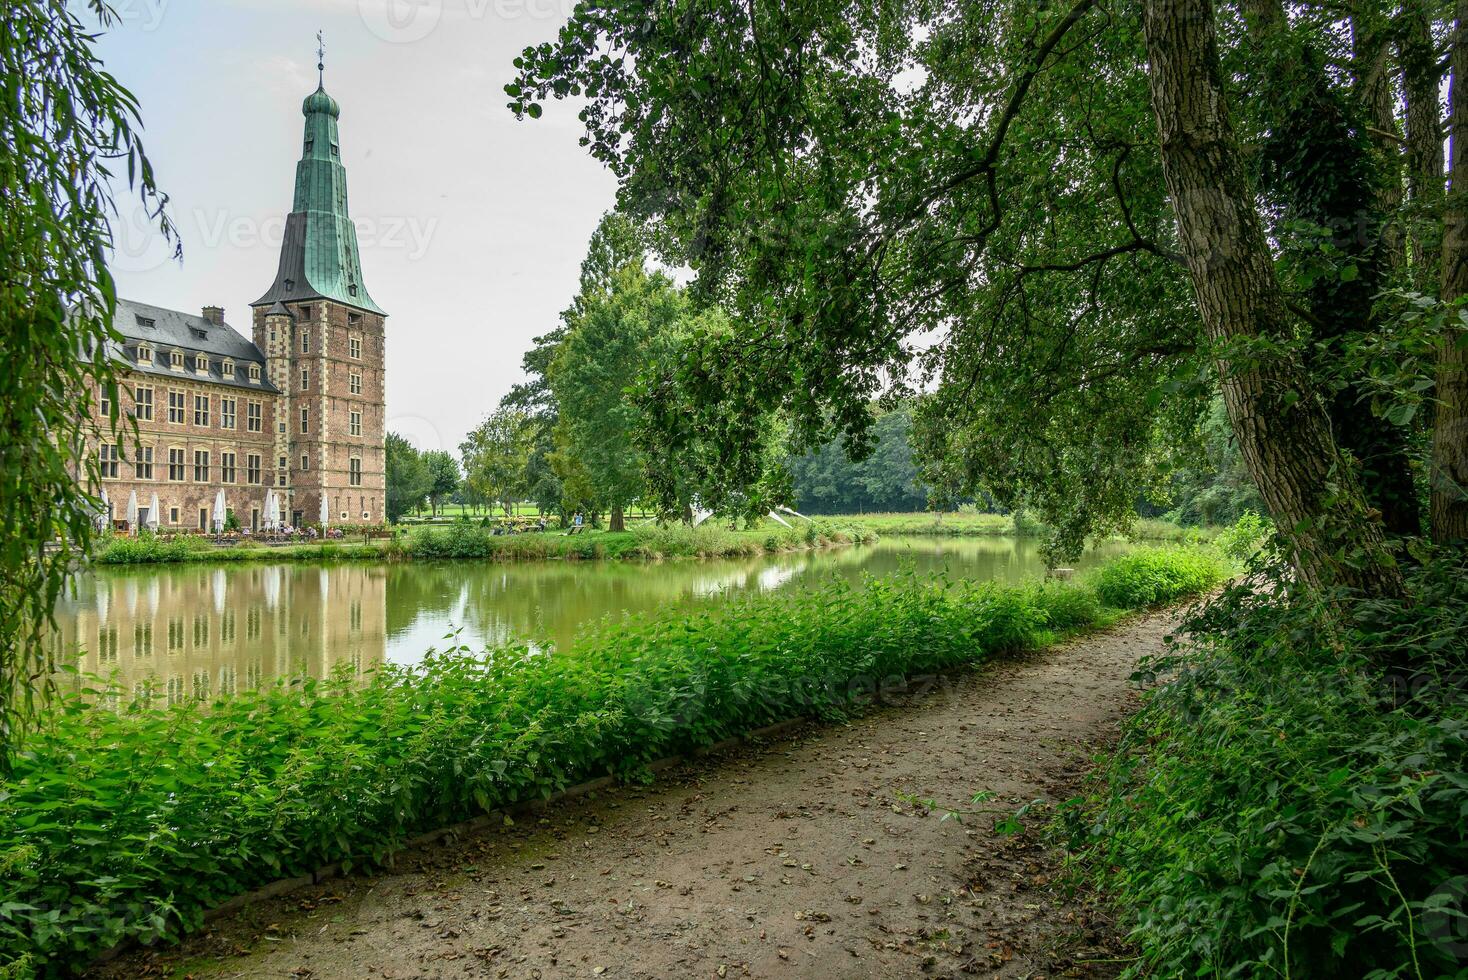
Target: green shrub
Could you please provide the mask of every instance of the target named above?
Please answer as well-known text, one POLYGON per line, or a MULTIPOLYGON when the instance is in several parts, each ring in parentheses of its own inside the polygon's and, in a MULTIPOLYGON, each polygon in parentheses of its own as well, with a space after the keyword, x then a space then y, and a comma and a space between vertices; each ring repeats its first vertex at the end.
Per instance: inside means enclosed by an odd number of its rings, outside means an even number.
POLYGON ((1262 543, 1272 535, 1274 530, 1272 522, 1251 509, 1243 513, 1233 525, 1221 531, 1216 535, 1215 542, 1220 549, 1231 558, 1239 562, 1246 562, 1257 554, 1262 543))
POLYGON ((1184 644, 1149 670, 1176 679, 1151 693, 1142 711, 1128 722, 1123 740, 1093 797, 1069 822, 1086 866, 1120 907, 1141 956, 1133 972, 1153 976, 1463 977, 1468 943, 1468 727, 1468 563, 1460 556, 1434 559, 1411 574, 1408 602, 1365 602, 1292 593, 1289 576, 1275 569, 1270 580, 1231 588, 1187 625, 1184 644), (1374 658, 1414 653, 1420 667, 1384 674, 1374 658), (1343 630, 1329 610, 1351 605, 1354 625, 1343 630))
POLYGON ((1101 600, 1112 607, 1126 609, 1150 606, 1206 591, 1223 579, 1225 571, 1223 561, 1204 550, 1177 548, 1149 548, 1135 551, 1106 563, 1095 576, 1095 588, 1101 600))

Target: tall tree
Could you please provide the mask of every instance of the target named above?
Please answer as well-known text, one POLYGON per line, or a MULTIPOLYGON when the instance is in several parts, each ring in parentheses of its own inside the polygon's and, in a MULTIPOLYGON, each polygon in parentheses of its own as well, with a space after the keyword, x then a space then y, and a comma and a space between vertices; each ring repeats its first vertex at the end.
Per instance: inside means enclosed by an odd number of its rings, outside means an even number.
MULTIPOLYGON (((806 446, 843 430, 858 453, 868 444, 875 395, 923 379, 937 382, 922 416, 924 451, 944 458, 944 491, 986 486, 1006 505, 1031 500, 1070 552, 1089 532, 1126 524, 1139 497, 1165 485, 1179 433, 1193 433, 1216 392, 1222 391, 1247 467, 1296 549, 1303 579, 1392 595, 1401 585, 1373 499, 1384 499, 1378 455, 1366 452, 1366 469, 1336 442, 1325 405, 1344 380, 1343 343, 1316 343, 1335 328, 1299 298, 1357 315, 1351 268, 1370 254, 1339 261, 1334 286, 1311 298, 1303 275, 1282 286, 1259 209, 1278 219, 1317 188, 1294 180, 1255 184, 1242 166, 1229 115, 1242 111, 1252 134, 1269 132, 1275 101, 1225 88, 1211 5, 1153 9, 1149 24, 1177 23, 1159 35, 1091 0, 1064 4, 889 4, 876 1, 676 0, 657 9, 578 6, 555 41, 525 50, 509 92, 515 112, 540 116, 543 98, 584 96, 587 144, 620 176, 620 207, 659 228, 664 259, 694 268, 693 295, 724 305, 737 329, 692 343, 677 379, 706 425, 720 424, 755 453, 757 427, 736 421, 780 411, 806 446), (1163 81, 1165 45, 1199 75, 1163 81), (1204 126, 1208 145, 1188 148, 1182 120, 1204 126)), ((1370 58, 1340 51, 1356 6, 1290 5, 1330 59, 1289 77, 1300 111, 1337 104, 1331 85, 1373 91, 1372 112, 1384 106, 1378 84, 1354 86, 1351 66, 1380 73, 1384 48, 1373 39, 1370 58)), ((1229 31, 1230 76, 1239 72, 1257 38, 1243 29, 1229 31)), ((1373 160, 1353 110, 1328 122, 1373 160)), ((1390 198, 1360 170, 1373 214, 1390 198)), ((1369 319, 1354 335, 1378 339, 1369 319)))
POLYGON ((1451 185, 1446 205, 1446 224, 1442 250, 1442 298, 1458 315, 1448 317, 1449 332, 1441 339, 1436 374, 1436 419, 1432 446, 1431 513, 1434 539, 1443 542, 1468 542, 1468 330, 1464 330, 1462 304, 1468 295, 1468 0, 1457 0, 1455 25, 1451 49, 1452 77, 1450 92, 1451 185))
POLYGON ((631 396, 631 390, 655 357, 654 349, 658 339, 671 333, 688 310, 687 300, 667 276, 646 273, 639 264, 629 263, 613 274, 608 292, 588 295, 559 346, 549 377, 559 411, 557 434, 562 453, 582 468, 597 498, 610 512, 609 530, 622 531, 625 508, 645 493, 644 460, 635 437, 643 422, 641 410, 631 396))
POLYGON ((461 478, 457 460, 449 452, 438 450, 423 452, 421 458, 427 481, 427 493, 435 516, 439 513, 442 503, 457 491, 461 478))
MULTIPOLYGON (((117 204, 111 190, 116 179, 139 194, 139 205, 166 239, 174 232, 138 134, 138 102, 101 64, 94 52, 95 34, 62 0, 14 0, 6 5, 0 37, 0 72, 7 90, 0 106, 0 278, 0 392, 0 520, 0 774, 7 770, 15 742, 33 713, 35 685, 52 674, 44 634, 69 569, 88 546, 100 508, 98 467, 93 452, 98 441, 128 447, 132 434, 114 417, 98 433, 90 423, 96 390, 116 383, 111 345, 121 340, 112 327, 116 296, 107 261, 117 204)), ((100 0, 85 5, 104 28, 116 22, 113 10, 100 0)))
POLYGON ((385 440, 386 470, 385 478, 386 492, 385 499, 388 522, 395 522, 412 509, 419 506, 428 494, 430 486, 429 476, 418 451, 407 439, 396 433, 388 433, 385 440))
POLYGON ((467 436, 461 446, 461 455, 466 482, 487 500, 499 502, 508 514, 528 490, 532 478, 529 470, 535 433, 532 418, 514 409, 500 408, 491 414, 467 436))

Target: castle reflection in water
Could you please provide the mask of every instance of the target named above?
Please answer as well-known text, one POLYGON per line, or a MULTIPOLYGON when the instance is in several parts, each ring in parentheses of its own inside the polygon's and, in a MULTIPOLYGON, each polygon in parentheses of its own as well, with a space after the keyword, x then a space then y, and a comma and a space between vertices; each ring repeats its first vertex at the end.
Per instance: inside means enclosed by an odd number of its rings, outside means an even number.
POLYGON ((383 567, 350 565, 333 567, 273 566, 234 568, 177 568, 163 574, 85 576, 57 610, 57 659, 76 662, 82 673, 112 679, 121 689, 142 694, 152 685, 153 695, 174 704, 191 697, 203 700, 258 686, 283 676, 326 677, 341 664, 358 677, 384 659, 387 575, 383 567))

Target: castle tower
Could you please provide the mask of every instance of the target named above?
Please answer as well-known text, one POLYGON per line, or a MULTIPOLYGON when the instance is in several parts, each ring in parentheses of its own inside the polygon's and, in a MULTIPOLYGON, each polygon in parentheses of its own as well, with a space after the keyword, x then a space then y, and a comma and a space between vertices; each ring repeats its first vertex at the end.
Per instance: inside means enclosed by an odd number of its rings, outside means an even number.
POLYGON ((345 172, 340 156, 338 103, 321 86, 304 100, 304 144, 296 170, 293 208, 287 219, 277 274, 271 287, 253 304, 255 344, 266 354, 269 380, 282 392, 273 424, 277 457, 269 462, 276 490, 283 496, 283 513, 296 525, 317 523, 324 495, 331 524, 373 524, 385 521, 385 314, 373 301, 363 283, 356 229, 349 216, 345 172))

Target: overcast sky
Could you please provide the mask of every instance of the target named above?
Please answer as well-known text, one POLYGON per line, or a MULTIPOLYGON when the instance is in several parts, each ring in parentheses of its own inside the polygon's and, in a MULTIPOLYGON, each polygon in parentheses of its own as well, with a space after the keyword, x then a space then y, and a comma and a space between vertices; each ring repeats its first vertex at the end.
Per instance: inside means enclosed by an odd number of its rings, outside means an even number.
POLYGON ((124 20, 98 44, 105 65, 141 102, 145 145, 183 236, 184 261, 173 262, 129 200, 124 203, 114 268, 122 297, 194 313, 210 303, 225 306, 227 322, 249 336, 249 305, 272 284, 302 136, 301 102, 316 86, 315 32, 326 32, 326 88, 341 105, 340 134, 352 215, 358 225, 365 281, 373 297, 388 313, 388 424, 423 448, 453 448, 521 375, 519 362, 532 337, 551 329, 573 295, 585 245, 601 214, 614 204, 615 180, 578 145, 577 105, 553 102, 539 121, 518 121, 504 108, 513 59, 525 45, 553 38, 572 0, 112 0, 124 20))

